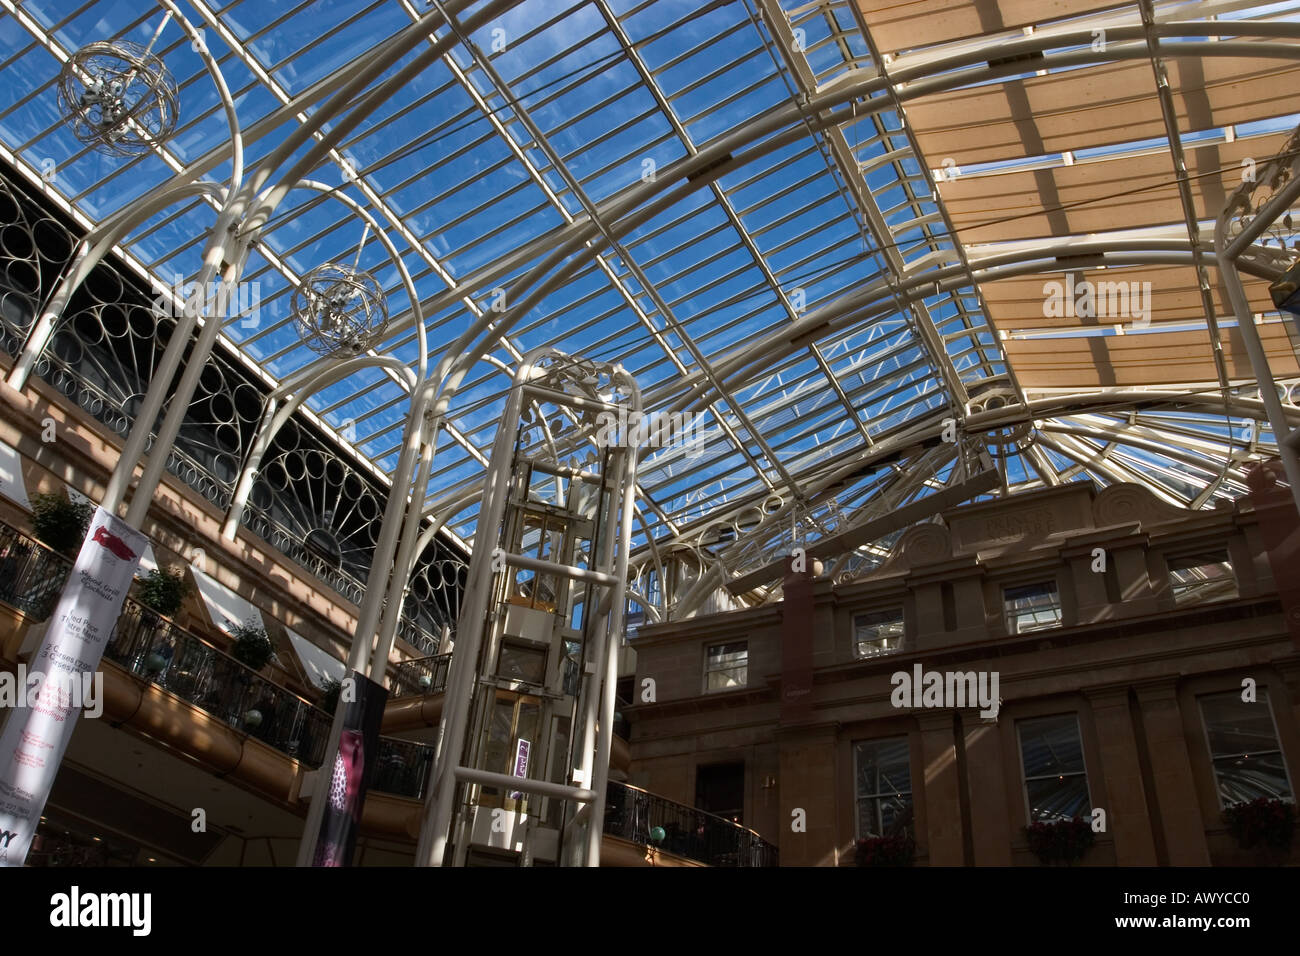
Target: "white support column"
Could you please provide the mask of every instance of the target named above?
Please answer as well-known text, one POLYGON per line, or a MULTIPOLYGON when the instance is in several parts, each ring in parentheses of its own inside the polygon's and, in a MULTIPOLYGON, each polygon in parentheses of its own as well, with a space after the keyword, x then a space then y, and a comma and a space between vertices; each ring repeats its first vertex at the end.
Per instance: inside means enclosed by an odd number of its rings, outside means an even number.
POLYGON ((456 783, 454 769, 461 762, 472 689, 477 677, 478 661, 494 576, 490 571, 491 558, 504 514, 511 473, 512 451, 524 393, 517 385, 531 375, 532 363, 527 359, 521 363, 504 409, 485 480, 485 491, 470 564, 471 574, 462 602, 460 624, 449 672, 436 744, 432 778, 416 858, 417 865, 442 866, 453 812, 456 783))
POLYGON ((623 639, 626 604, 625 596, 628 560, 626 543, 630 541, 636 489, 635 474, 635 450, 625 448, 620 457, 623 499, 618 510, 621 546, 616 558, 615 582, 610 593, 612 604, 605 653, 605 662, 593 779, 587 785, 596 793, 591 803, 591 818, 587 827, 587 866, 599 866, 603 832, 604 810, 611 752, 618 672, 618 651, 623 639))
POLYGON ((418 554, 416 550, 424 501, 434 458, 437 429, 432 423, 427 423, 428 433, 422 447, 419 467, 404 524, 379 628, 378 640, 370 662, 370 675, 372 680, 382 684, 400 621, 403 604, 411 572, 418 554))

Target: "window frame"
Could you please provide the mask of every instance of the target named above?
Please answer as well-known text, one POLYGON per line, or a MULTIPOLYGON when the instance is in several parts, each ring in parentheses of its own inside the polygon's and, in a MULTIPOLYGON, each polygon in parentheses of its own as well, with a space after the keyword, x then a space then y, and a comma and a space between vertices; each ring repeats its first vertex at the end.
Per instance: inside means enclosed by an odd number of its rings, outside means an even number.
POLYGON ((1176 608, 1192 607, 1240 598, 1240 585, 1229 548, 1225 546, 1174 550, 1164 554, 1165 568, 1171 597, 1176 608), (1176 569, 1172 565, 1178 561, 1221 554, 1225 557, 1223 561, 1213 563, 1226 565, 1227 569, 1226 581, 1230 581, 1232 585, 1232 594, 1208 598, 1190 599, 1187 594, 1195 595, 1198 586, 1203 586, 1211 580, 1207 578, 1199 581, 1187 582, 1175 582, 1174 575, 1179 571, 1186 571, 1213 565, 1205 564, 1176 569), (1179 591, 1180 585, 1183 589, 1181 596, 1179 591))
POLYGON ((999 583, 1003 628, 1009 636, 1016 636, 1053 630, 1064 626, 1064 601, 1058 577, 1053 576, 1048 578, 1038 578, 999 583), (1057 615, 1055 623, 1032 627, 1028 629, 1012 628, 1012 617, 1011 610, 1008 606, 1008 591, 1029 588, 1048 584, 1055 596, 1054 605, 1057 615))
POLYGON ((703 689, 704 694, 714 694, 748 688, 749 642, 747 638, 743 640, 727 640, 704 644, 703 689), (715 668, 710 666, 711 658, 711 652, 716 648, 724 648, 740 645, 744 650, 744 662, 738 666, 734 664, 715 668), (710 687, 710 678, 714 675, 736 670, 742 668, 742 680, 735 686, 710 687))
MULTIPOLYGON (((851 619, 853 660, 870 660, 884 656, 900 653, 904 650, 907 637, 906 617, 904 605, 899 604, 853 612, 851 619), (874 643, 858 638, 859 620, 876 615, 891 614, 897 611, 897 622, 900 627, 895 646, 881 649, 874 653, 862 654, 861 649, 862 643, 874 643)), ((876 624, 892 623, 892 619, 888 621, 877 621, 876 624)))
MULTIPOLYGON (((1195 701, 1211 775, 1211 782, 1220 810, 1225 810, 1229 806, 1224 803, 1220 786, 1215 753, 1210 739, 1209 728, 1202 702, 1207 698, 1234 696, 1240 698, 1240 687, 1223 691, 1213 691, 1195 695, 1195 701)), ((1291 793, 1289 797, 1275 798, 1289 801, 1294 804, 1298 803, 1295 783, 1278 728, 1277 717, 1273 710, 1273 698, 1268 693, 1268 685, 1258 684, 1256 688, 1257 695, 1261 693, 1265 696, 1263 702, 1271 724, 1274 740, 1277 745, 1276 750, 1248 752, 1249 756, 1276 752, 1281 760, 1283 773, 1291 793)))
POLYGON ((871 837, 861 832, 861 805, 864 800, 878 801, 884 797, 895 796, 906 796, 908 809, 912 814, 912 821, 903 828, 902 832, 914 838, 916 833, 916 815, 915 787, 912 772, 912 757, 911 734, 903 734, 885 737, 857 739, 851 741, 854 798, 853 809, 855 841, 871 837), (870 795, 864 796, 859 789, 861 780, 860 768, 860 748, 865 745, 881 745, 899 742, 905 744, 907 759, 908 790, 904 793, 889 794, 880 792, 870 795))
MULTIPOLYGON (((1020 770, 1021 789, 1027 824, 1038 822, 1033 817, 1033 811, 1028 786, 1030 779, 1027 774, 1025 764, 1025 751, 1022 730, 1024 724, 1072 716, 1078 740, 1082 770, 1068 775, 1071 776, 1083 775, 1088 801, 1088 813, 1096 806, 1092 791, 1092 784, 1089 773, 1086 744, 1083 733, 1082 722, 1078 711, 1064 711, 1023 717, 1015 719, 1015 733, 1020 770)), ((1052 774, 1034 776, 1034 780, 1049 779, 1052 774)))

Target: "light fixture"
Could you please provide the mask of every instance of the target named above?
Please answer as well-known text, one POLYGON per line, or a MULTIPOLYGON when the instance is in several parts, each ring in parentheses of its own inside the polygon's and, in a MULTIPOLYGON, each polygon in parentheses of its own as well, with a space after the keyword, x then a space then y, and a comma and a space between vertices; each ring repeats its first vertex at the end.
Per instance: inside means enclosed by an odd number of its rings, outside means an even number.
POLYGON ((124 40, 94 42, 75 52, 64 64, 57 79, 60 109, 75 138, 84 145, 102 153, 121 156, 135 156, 149 153, 170 139, 177 127, 179 98, 176 83, 160 58, 148 47, 124 40))
POLYGON ((389 320, 385 295, 377 279, 368 272, 344 264, 326 263, 307 272, 291 297, 291 315, 302 341, 315 352, 328 356, 348 356, 360 354, 379 342, 388 326, 389 320))

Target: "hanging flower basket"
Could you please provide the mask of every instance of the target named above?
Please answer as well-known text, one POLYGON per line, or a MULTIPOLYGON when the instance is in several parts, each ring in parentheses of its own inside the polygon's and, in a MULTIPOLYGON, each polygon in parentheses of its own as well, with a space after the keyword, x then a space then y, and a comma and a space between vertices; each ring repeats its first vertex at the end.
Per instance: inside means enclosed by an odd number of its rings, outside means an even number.
POLYGON ((1072 819, 1048 822, 1040 821, 1031 824, 1025 828, 1029 846, 1044 866, 1058 863, 1069 865, 1081 859, 1093 844, 1095 839, 1090 821, 1076 817, 1072 819))
POLYGON ((1249 802, 1233 805, 1224 810, 1223 817, 1229 832, 1243 849, 1263 847, 1282 853, 1290 852, 1296 824, 1296 809, 1293 803, 1279 799, 1261 797, 1249 802))
POLYGON ((911 837, 903 835, 864 838, 857 841, 855 849, 855 865, 860 866, 909 866, 913 864, 915 855, 915 842, 911 837))

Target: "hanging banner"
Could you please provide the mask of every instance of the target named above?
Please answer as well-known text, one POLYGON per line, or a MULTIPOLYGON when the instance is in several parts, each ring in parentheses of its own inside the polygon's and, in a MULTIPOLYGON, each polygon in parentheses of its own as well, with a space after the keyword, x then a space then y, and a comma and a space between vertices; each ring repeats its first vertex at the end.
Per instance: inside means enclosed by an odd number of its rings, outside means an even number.
POLYGON ((103 700, 89 700, 96 685, 102 695, 103 679, 93 680, 113 631, 142 552, 148 538, 102 508, 96 509, 86 538, 36 654, 28 666, 27 684, 37 684, 19 695, 0 735, 0 866, 22 866, 55 777, 83 705, 102 714, 103 700))
POLYGON ((337 756, 328 778, 328 790, 323 794, 318 794, 312 798, 324 797, 326 804, 312 865, 318 867, 351 866, 366 794, 376 767, 380 733, 388 691, 381 685, 354 671, 343 687, 343 698, 347 703, 337 756), (349 680, 356 698, 350 700, 347 693, 349 680))

